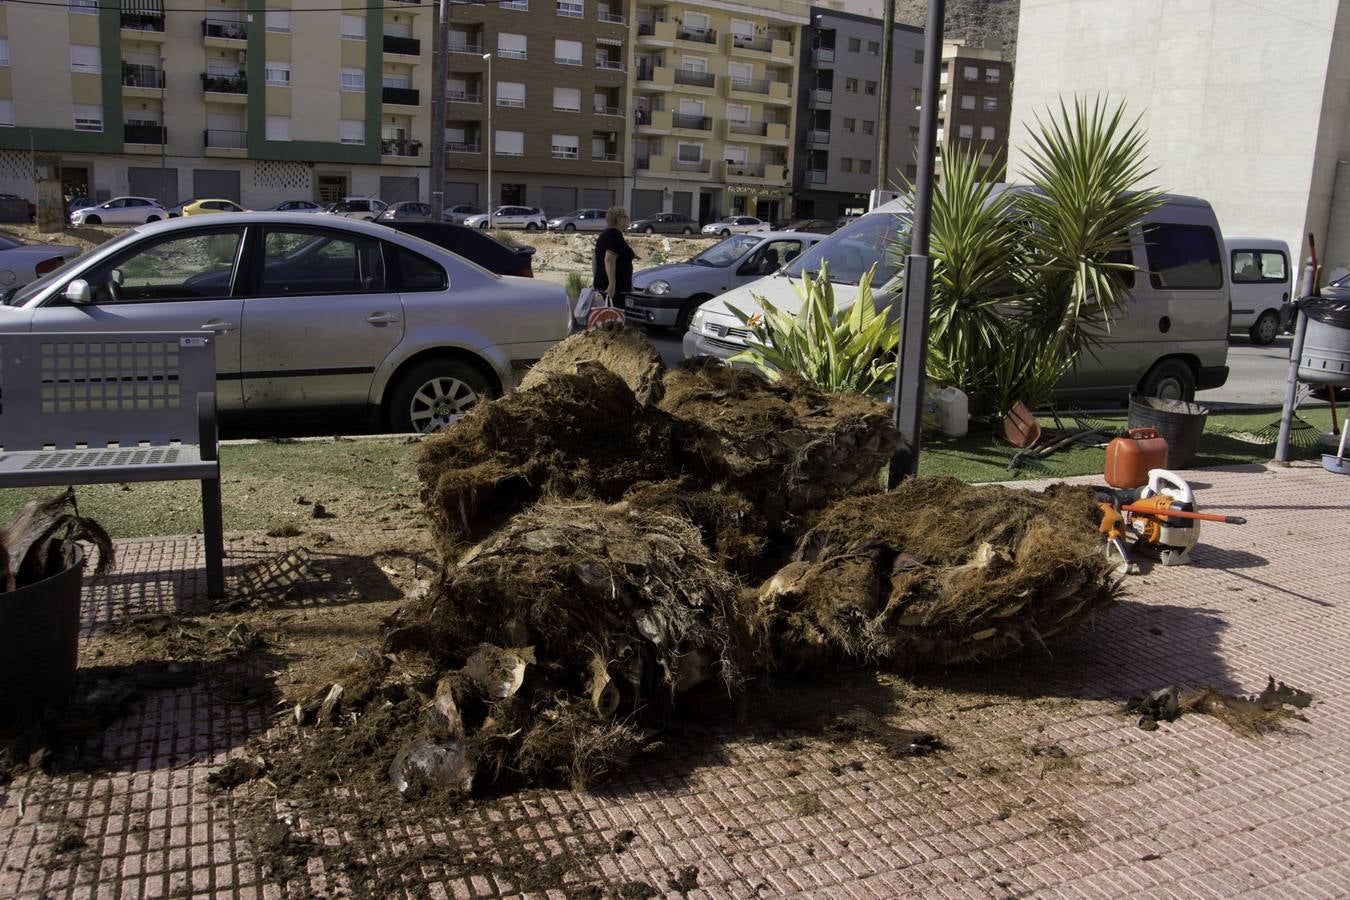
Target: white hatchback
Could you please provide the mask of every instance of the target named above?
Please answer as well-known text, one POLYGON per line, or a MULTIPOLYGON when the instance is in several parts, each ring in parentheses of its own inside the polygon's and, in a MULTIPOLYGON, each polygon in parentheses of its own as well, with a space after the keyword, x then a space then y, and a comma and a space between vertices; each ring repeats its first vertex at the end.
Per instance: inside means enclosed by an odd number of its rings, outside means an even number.
POLYGON ((98 205, 79 209, 71 214, 71 222, 73 226, 110 224, 139 225, 166 219, 170 216, 160 202, 152 198, 128 196, 115 198, 98 205))
POLYGON ((705 235, 713 235, 728 236, 734 233, 745 233, 770 231, 770 224, 749 216, 727 216, 718 221, 712 222, 702 227, 701 232, 705 235))

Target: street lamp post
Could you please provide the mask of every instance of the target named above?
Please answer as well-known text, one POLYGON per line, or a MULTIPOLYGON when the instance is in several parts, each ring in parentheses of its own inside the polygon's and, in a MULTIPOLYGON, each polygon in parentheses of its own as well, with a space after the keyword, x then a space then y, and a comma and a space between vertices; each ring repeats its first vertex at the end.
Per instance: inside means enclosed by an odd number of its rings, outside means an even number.
POLYGON ((445 159, 445 127, 448 36, 451 0, 441 0, 433 10, 434 33, 433 38, 433 53, 434 57, 431 120, 432 141, 430 155, 430 197, 434 221, 442 221, 444 205, 445 159))
MULTIPOLYGON (((159 189, 161 195, 165 195, 166 177, 166 154, 167 132, 166 87, 165 58, 161 56, 159 60, 159 70, 157 74, 159 82, 161 106, 160 166, 159 189)), ((174 197, 170 198, 176 202, 178 198, 174 197)))
POLYGON ((494 207, 492 189, 492 108, 495 103, 492 88, 492 52, 483 53, 482 58, 487 61, 487 82, 485 86, 485 100, 487 107, 485 146, 487 162, 487 175, 486 196, 488 208, 487 213, 487 224, 490 231, 493 226, 493 215, 494 207))

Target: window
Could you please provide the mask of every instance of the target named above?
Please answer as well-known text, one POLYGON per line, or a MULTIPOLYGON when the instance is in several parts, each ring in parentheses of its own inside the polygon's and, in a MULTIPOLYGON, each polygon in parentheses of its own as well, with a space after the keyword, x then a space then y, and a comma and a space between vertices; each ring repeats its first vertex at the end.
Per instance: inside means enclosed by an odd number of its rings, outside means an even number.
POLYGON ((987 96, 983 98, 982 109, 985 112, 994 112, 998 110, 998 98, 993 96, 987 96))
POLYGON ((498 48, 497 55, 502 58, 527 59, 527 37, 521 34, 509 33, 498 33, 498 48))
POLYGON ((278 227, 266 229, 264 237, 264 256, 260 292, 263 296, 293 296, 381 292, 386 290, 385 269, 380 241, 343 233, 278 227))
POLYGON ((343 68, 341 71, 340 82, 341 90, 349 92, 365 92, 365 70, 357 68, 343 68))
POLYGON ((522 108, 525 106, 526 88, 525 83, 507 82, 497 82, 497 105, 501 106, 522 108))
POLYGON ((266 116, 265 123, 265 139, 269 141, 291 141, 291 120, 289 116, 266 116))
POLYGON ((743 146, 736 146, 728 145, 724 147, 724 157, 725 161, 734 165, 744 166, 748 160, 748 148, 743 146))
POLYGON ((265 13, 265 31, 276 33, 291 33, 291 12, 287 9, 268 8, 265 13))
POLYGON ((73 109, 73 127, 75 131, 103 132, 103 109, 101 105, 94 105, 74 104, 73 109))
POLYGON ((963 69, 963 77, 965 81, 978 81, 980 76, 980 71, 978 67, 974 66, 965 66, 963 69))
POLYGON ((858 170, 860 174, 871 174, 872 168, 872 161, 867 159, 860 159, 858 162, 858 170))
POLYGON ((551 141, 551 149, 553 158, 574 160, 579 158, 579 138, 574 135, 565 135, 553 134, 551 141))
POLYGON ((987 126, 981 126, 980 133, 980 139, 983 141, 991 141, 995 140, 996 131, 995 127, 986 125, 987 126))
POLYGON ((960 97, 960 108, 964 110, 974 110, 976 107, 976 96, 969 94, 962 94, 960 97))
POLYGON ((575 18, 584 18, 584 5, 583 0, 556 0, 556 15, 561 16, 575 18))
POLYGON ((116 303, 192 299, 213 299, 229 297, 234 266, 243 230, 234 227, 205 233, 179 237, 170 236, 147 246, 143 244, 96 267, 83 277, 90 283, 94 303, 116 303), (117 287, 113 287, 113 271, 119 272, 117 287))
POLYGON ((876 41, 867 41, 867 54, 875 56, 880 54, 880 43, 876 41))
POLYGON ((841 157, 840 162, 840 169, 842 172, 851 173, 853 170, 853 159, 848 157, 841 157))
POLYGON ((341 120, 339 124, 339 140, 341 144, 358 145, 365 145, 365 122, 358 120, 341 120))
POLYGON ((1284 254, 1276 251, 1241 250, 1232 252, 1232 280, 1234 284, 1265 283, 1275 283, 1282 284, 1287 281, 1287 268, 1284 254))
POLYGON ((1001 71, 996 68, 990 68, 985 70, 985 81, 992 84, 999 83, 1001 79, 1001 71))
POLYGON ((877 94, 878 83, 875 81, 865 81, 864 92, 866 95, 873 96, 877 94))
POLYGON ((731 34, 735 37, 747 40, 753 40, 755 32, 755 26, 753 22, 742 20, 732 19, 730 23, 730 28, 731 34))
POLYGON ((399 290, 404 291, 440 291, 447 287, 446 277, 443 269, 433 262, 407 249, 397 248, 399 280, 399 290))
POLYGON ((857 94, 858 92, 859 83, 857 78, 850 77, 845 79, 845 92, 857 94))
POLYGON ((581 42, 569 40, 555 40, 555 62, 559 64, 578 66, 582 65, 583 50, 581 42))
POLYGON ((963 139, 972 139, 974 136, 974 132, 973 125, 967 124, 963 124, 958 126, 958 136, 963 139))
POLYGON ((411 89, 411 73, 382 73, 382 87, 401 89, 411 89))
POLYGON ((863 120, 862 125, 862 133, 866 135, 873 135, 875 127, 875 122, 871 120, 863 120))
POLYGON ((366 16, 341 15, 341 38, 351 40, 366 40, 366 16))
POLYGON ((686 54, 682 57, 680 69, 683 71, 703 74, 707 72, 707 59, 703 57, 693 56, 686 54))
POLYGON ((99 47, 82 45, 70 45, 71 70, 77 72, 95 74, 101 73, 101 52, 99 47))
POLYGON ((70 12, 85 14, 98 14, 99 8, 98 0, 69 0, 69 6, 70 12))
POLYGON ((693 163, 698 163, 702 162, 703 156, 703 145, 699 143, 684 143, 682 142, 678 144, 677 153, 677 158, 680 162, 693 163))
POLYGON ((580 111, 581 97, 580 89, 573 88, 555 87, 553 91, 553 109, 564 111, 580 111))
POLYGON ((724 114, 727 120, 734 123, 743 124, 749 124, 751 110, 750 106, 741 104, 729 104, 726 105, 724 114))
POLYGON ((512 156, 524 156, 524 133, 519 131, 507 131, 497 130, 495 133, 494 150, 497 155, 512 156))
POLYGON ((743 85, 750 84, 753 80, 754 69, 752 65, 743 63, 732 62, 728 64, 728 74, 733 85, 743 85))
POLYGON ((696 32, 705 32, 709 30, 711 24, 710 17, 705 13, 685 12, 683 24, 688 30, 696 32))
POLYGON ((914 64, 922 64, 925 58, 923 49, 916 49, 914 52, 914 64))
POLYGON ((14 118, 14 104, 12 99, 4 98, 0 100, 0 127, 14 127, 15 123, 14 118))
POLYGON ((291 87, 291 66, 284 62, 266 61, 265 66, 265 81, 268 86, 291 87))
POLYGON ((843 120, 843 128, 845 132, 852 133, 856 132, 856 120, 853 118, 845 117, 843 120))
POLYGON ((0 38, 0 66, 6 66, 10 65, 10 57, 9 42, 8 38, 0 38))
POLYGON ((1145 228, 1145 243, 1150 278, 1153 288, 1175 290, 1200 289, 1220 289, 1223 283, 1221 260, 1217 238, 1212 228, 1200 225, 1155 224, 1145 228))
POLYGON ((939 74, 939 78, 940 84, 944 86, 949 83, 949 74, 947 69, 943 68, 939 74))
POLYGON ((848 51, 850 52, 857 53, 861 51, 861 42, 860 38, 854 37, 850 37, 848 40, 848 51))
POLYGON ((922 102, 922 92, 921 88, 913 88, 911 91, 911 102, 918 104, 922 102))

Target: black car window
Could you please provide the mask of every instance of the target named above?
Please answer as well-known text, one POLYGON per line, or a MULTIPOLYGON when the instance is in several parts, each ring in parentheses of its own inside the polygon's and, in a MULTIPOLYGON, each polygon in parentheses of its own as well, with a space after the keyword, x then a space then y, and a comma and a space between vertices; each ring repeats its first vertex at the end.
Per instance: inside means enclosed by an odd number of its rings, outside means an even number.
POLYGON ((242 228, 229 228, 184 234, 180 233, 140 242, 125 252, 85 273, 83 277, 90 285, 93 302, 99 304, 224 298, 230 296, 236 259, 243 232, 242 228))
POLYGON ((345 232, 273 227, 266 229, 264 236, 264 257, 259 292, 265 296, 368 293, 387 290, 381 242, 345 232))
POLYGON ((397 250, 400 281, 400 290, 404 292, 430 292, 446 290, 446 276, 441 266, 410 250, 400 247, 397 250))
POLYGON ((1152 286, 1156 289, 1181 290, 1210 290, 1222 288, 1223 283, 1222 261, 1216 234, 1212 228, 1202 225, 1182 225, 1159 223, 1145 227, 1145 244, 1152 286))

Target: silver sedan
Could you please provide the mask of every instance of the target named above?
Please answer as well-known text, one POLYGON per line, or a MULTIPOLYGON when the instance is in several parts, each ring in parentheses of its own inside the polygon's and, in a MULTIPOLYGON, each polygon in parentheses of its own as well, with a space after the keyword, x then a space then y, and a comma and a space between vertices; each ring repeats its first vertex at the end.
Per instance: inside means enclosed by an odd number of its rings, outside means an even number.
POLYGON ((0 308, 0 332, 206 331, 216 335, 219 406, 228 412, 288 414, 359 411, 392 430, 430 432, 452 423, 480 400, 512 387, 518 375, 569 332, 570 308, 563 287, 531 279, 495 275, 443 249, 381 225, 342 218, 267 212, 171 220, 143 226, 34 282, 0 308))
POLYGON ((25 244, 0 235, 0 296, 10 296, 20 288, 39 277, 58 268, 66 261, 72 259, 80 254, 79 248, 72 246, 36 244, 25 244))

